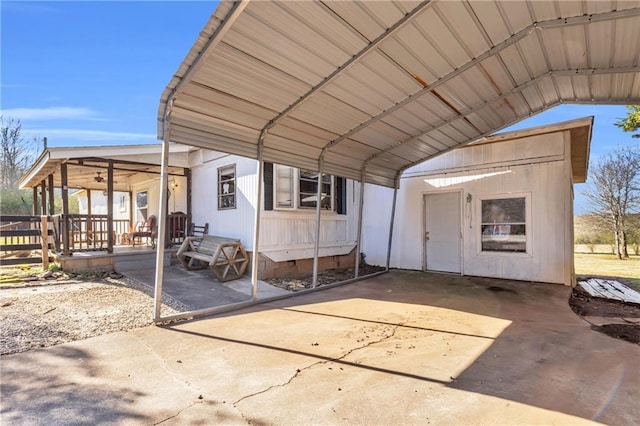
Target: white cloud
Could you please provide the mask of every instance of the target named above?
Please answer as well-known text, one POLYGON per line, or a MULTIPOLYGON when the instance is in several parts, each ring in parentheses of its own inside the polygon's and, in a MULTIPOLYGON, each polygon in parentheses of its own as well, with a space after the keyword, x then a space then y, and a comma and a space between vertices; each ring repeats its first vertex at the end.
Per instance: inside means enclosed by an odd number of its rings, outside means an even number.
POLYGON ((116 142, 131 141, 157 143, 157 139, 156 134, 152 133, 119 132, 98 130, 66 129, 23 129, 23 132, 31 136, 42 137, 47 137, 51 145, 62 146, 68 145, 68 141, 72 140, 75 141, 92 142, 96 141, 103 142, 116 142))
POLYGON ((98 114, 94 111, 88 108, 68 107, 60 107, 37 108, 19 108, 5 109, 0 112, 3 116, 21 120, 46 120, 69 119, 97 119, 98 114))

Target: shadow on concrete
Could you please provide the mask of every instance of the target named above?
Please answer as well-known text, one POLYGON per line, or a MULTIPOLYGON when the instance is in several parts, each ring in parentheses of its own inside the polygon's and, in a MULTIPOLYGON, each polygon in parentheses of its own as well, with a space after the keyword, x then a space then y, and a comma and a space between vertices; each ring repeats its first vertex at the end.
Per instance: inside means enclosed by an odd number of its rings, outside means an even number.
POLYGON ((2 381, 0 385, 2 401, 1 417, 6 424, 74 424, 78 425, 111 424, 134 420, 141 422, 150 422, 149 418, 134 411, 132 407, 144 394, 127 388, 117 387, 106 387, 97 379, 101 374, 94 366, 93 358, 85 351, 64 345, 42 350, 21 354, 23 362, 18 366, 13 364, 9 367, 5 364, 2 369, 2 381), (86 379, 84 383, 69 382, 66 378, 67 370, 59 368, 58 364, 69 365, 69 360, 73 360, 73 365, 80 370, 86 379), (31 364, 30 359, 39 352, 38 362, 31 364), (42 353, 46 353, 47 365, 42 365, 42 353))
MULTIPOLYGON (((319 330, 323 323, 334 319, 345 320, 357 326, 394 328, 393 334, 378 341, 368 341, 346 353, 333 357, 320 354, 313 350, 301 350, 268 342, 186 329, 179 324, 165 327, 170 330, 228 343, 311 357, 323 362, 330 362, 389 375, 445 385, 450 388, 491 396, 565 414, 612 424, 633 424, 640 415, 640 348, 627 342, 615 340, 591 330, 568 306, 569 288, 557 285, 405 271, 394 271, 388 274, 336 288, 216 315, 220 318, 249 313, 286 311, 288 321, 296 321, 295 316, 299 314, 301 323, 308 324, 310 316, 316 318, 319 330), (420 370, 409 364, 419 362, 420 358, 403 358, 393 367, 376 365, 377 361, 365 362, 348 359, 354 351, 380 344, 387 345, 401 335, 407 335, 422 343, 433 342, 435 337, 453 343, 465 339, 470 360, 462 369, 452 368, 444 377, 433 374, 415 374, 420 370), (385 313, 383 308, 388 305, 399 312, 391 314, 385 313), (374 309, 358 309, 368 305, 374 309), (401 310, 394 304, 402 304, 401 310)), ((254 330, 244 330, 246 335, 259 335, 262 325, 257 323, 254 330)), ((446 371, 447 363, 433 358, 446 371)))
MULTIPOLYGON (((199 310, 229 305, 242 302, 252 301, 252 286, 250 277, 246 275, 239 279, 222 283, 217 281, 209 269, 193 270, 186 270, 177 264, 163 268, 163 294, 170 296, 185 306, 187 310, 199 310)), ((125 275, 153 288, 155 284, 155 267, 135 270, 125 271, 125 275)), ((290 294, 290 292, 270 285, 262 281, 258 281, 258 299, 264 299, 276 296, 290 294)))

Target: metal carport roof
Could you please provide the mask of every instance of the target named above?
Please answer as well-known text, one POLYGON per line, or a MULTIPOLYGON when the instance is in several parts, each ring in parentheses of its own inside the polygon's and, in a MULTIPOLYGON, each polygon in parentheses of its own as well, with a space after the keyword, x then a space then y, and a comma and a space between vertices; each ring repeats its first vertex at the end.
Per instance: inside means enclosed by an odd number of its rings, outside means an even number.
POLYGON ((336 2, 222 1, 161 96, 158 137, 162 139, 165 114, 170 118, 166 140, 256 158, 279 163, 318 171, 321 157, 324 172, 359 180, 364 167, 366 182, 395 187, 399 174, 408 167, 562 103, 625 104, 640 102, 640 1, 529 1, 336 2))

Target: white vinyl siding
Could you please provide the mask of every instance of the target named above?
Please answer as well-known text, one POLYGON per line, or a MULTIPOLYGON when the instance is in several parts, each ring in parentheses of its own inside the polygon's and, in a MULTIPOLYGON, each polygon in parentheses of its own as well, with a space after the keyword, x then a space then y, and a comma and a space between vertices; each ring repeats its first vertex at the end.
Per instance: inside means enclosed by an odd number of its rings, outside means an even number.
MULTIPOLYGON (((212 153, 205 151, 198 155, 192 155, 192 176, 193 222, 200 224, 209 223, 209 234, 240 239, 247 250, 252 250, 257 184, 256 161, 251 159, 212 153), (217 210, 217 195, 218 185, 214 186, 215 194, 211 194, 211 182, 215 182, 218 168, 232 163, 236 165, 236 209, 217 210)), ((315 211, 311 209, 285 208, 277 206, 278 201, 275 196, 278 168, 274 164, 273 173, 273 210, 263 211, 261 215, 260 238, 260 252, 275 261, 292 260, 313 257, 315 229, 315 211)), ((346 215, 330 211, 323 211, 321 217, 320 256, 327 256, 347 254, 354 248, 357 229, 357 220, 359 184, 350 180, 344 189, 348 194, 344 199, 346 215)), ((296 184, 295 168, 291 175, 281 174, 282 179, 290 175, 289 181, 295 190, 296 184)), ((281 196, 280 201, 292 200, 295 207, 297 196, 294 191, 292 197, 281 196)))

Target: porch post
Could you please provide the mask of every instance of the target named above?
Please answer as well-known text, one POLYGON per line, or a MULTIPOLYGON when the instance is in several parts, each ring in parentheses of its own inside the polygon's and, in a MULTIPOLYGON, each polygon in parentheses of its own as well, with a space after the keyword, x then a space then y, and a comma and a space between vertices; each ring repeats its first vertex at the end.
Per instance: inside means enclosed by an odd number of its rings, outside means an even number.
POLYGON ((168 171, 169 149, 169 124, 172 100, 167 106, 163 122, 163 136, 160 187, 158 222, 158 230, 156 238, 156 267, 155 280, 154 303, 154 321, 160 320, 161 316, 162 294, 164 259, 166 226, 167 222, 168 188, 168 171))
POLYGON ((49 215, 52 216, 55 214, 54 193, 54 179, 53 174, 49 174, 48 177, 48 185, 49 193, 48 191, 49 201, 49 215))
POLYGON ((253 247, 251 271, 252 291, 252 301, 257 300, 257 292, 259 260, 259 247, 260 225, 261 213, 263 201, 263 183, 264 175, 263 146, 264 138, 267 132, 263 130, 258 141, 257 163, 257 177, 258 181, 256 186, 257 188, 255 211, 254 218, 254 226, 253 247))
POLYGON ((46 185, 46 181, 43 179, 40 186, 41 188, 41 215, 47 215, 47 206, 46 185))
POLYGON ((114 176, 113 160, 108 160, 107 187, 107 249, 108 253, 113 253, 113 241, 114 225, 113 204, 114 198, 113 196, 114 184, 113 180, 114 176))
POLYGON ((65 162, 60 165, 61 171, 61 179, 62 201, 62 239, 64 248, 63 253, 65 255, 70 255, 70 241, 69 217, 68 194, 68 188, 67 165, 65 162))
POLYGON ((187 220, 185 232, 189 232, 188 231, 191 225, 192 217, 192 182, 191 171, 189 168, 185 168, 184 173, 186 177, 186 201, 187 205, 186 208, 187 220))
MULTIPOLYGON (((92 190, 88 188, 86 189, 87 195, 87 217, 85 223, 85 230, 86 234, 87 248, 89 248, 89 244, 95 244, 95 240, 92 236, 93 227, 92 214, 92 190)), ((80 240, 80 244, 82 247, 82 241, 84 240, 81 236, 80 240)), ((80 221, 78 226, 82 227, 82 221, 80 221)), ((82 232, 82 229, 79 230, 82 232)))
POLYGON ((315 228, 315 242, 314 246, 313 271, 312 288, 316 288, 317 284, 318 267, 319 259, 319 250, 321 218, 322 178, 322 174, 324 166, 324 151, 323 149, 318 161, 318 181, 316 201, 315 228))
POLYGON ((398 175, 394 186, 394 190, 392 208, 389 229, 389 235, 387 252, 386 267, 386 271, 388 271, 390 267, 391 249, 392 245, 393 231, 395 214, 397 197, 397 193, 399 185, 399 175, 398 175))
POLYGON ((359 278, 359 266, 361 259, 360 253, 361 249, 363 218, 364 191, 365 187, 365 167, 363 167, 361 172, 360 191, 359 201, 358 222, 357 241, 355 257, 355 278, 359 278))
POLYGON ((39 212, 38 205, 38 187, 36 186, 35 185, 32 189, 33 194, 33 198, 32 215, 34 216, 38 215, 38 210, 39 212))

